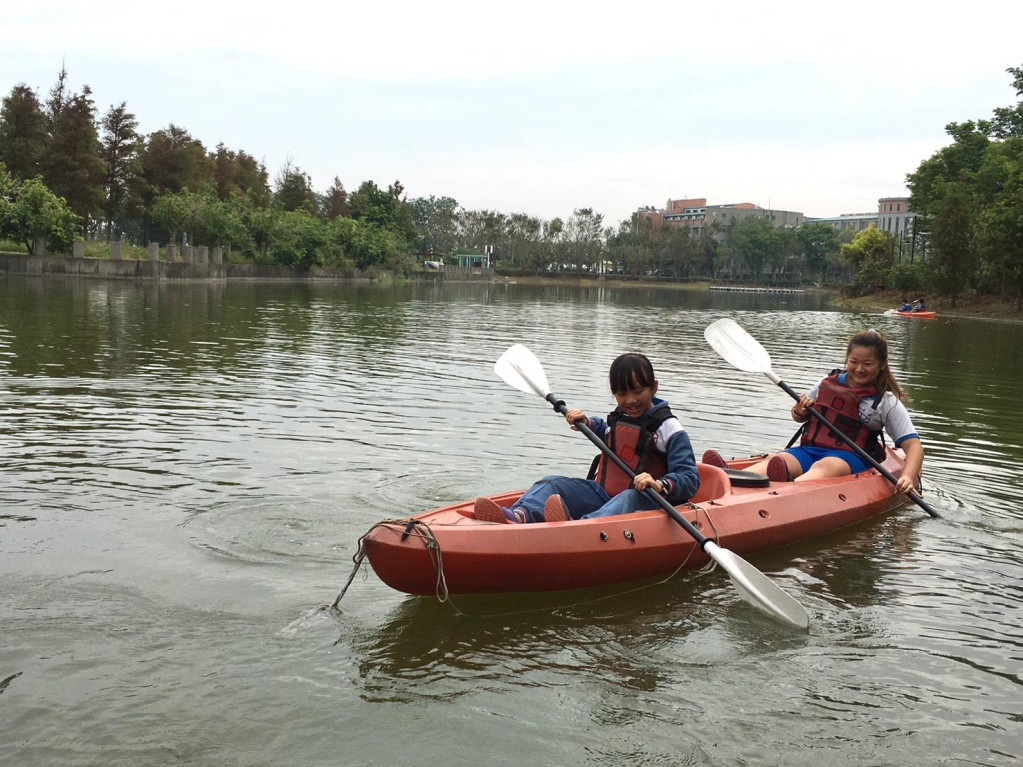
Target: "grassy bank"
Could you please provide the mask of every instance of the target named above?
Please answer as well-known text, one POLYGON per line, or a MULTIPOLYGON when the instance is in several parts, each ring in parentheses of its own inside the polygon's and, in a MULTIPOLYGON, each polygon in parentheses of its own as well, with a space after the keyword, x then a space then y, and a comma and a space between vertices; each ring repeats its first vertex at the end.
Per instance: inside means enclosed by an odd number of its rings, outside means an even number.
MULTIPOLYGON (((927 308, 942 316, 974 317, 1010 321, 1023 321, 1023 314, 1017 308, 1017 300, 998 296, 969 293, 958 297, 954 309, 949 298, 938 296, 926 296, 927 308)), ((853 298, 836 297, 833 302, 840 307, 868 311, 882 311, 900 306, 908 300, 915 300, 920 295, 909 295, 893 291, 882 291, 870 295, 853 298)))

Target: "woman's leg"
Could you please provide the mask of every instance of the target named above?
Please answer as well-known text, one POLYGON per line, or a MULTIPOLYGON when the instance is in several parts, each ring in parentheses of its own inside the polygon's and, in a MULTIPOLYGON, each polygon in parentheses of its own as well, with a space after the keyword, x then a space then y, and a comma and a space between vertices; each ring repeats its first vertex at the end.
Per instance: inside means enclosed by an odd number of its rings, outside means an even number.
POLYGON ((809 469, 794 481, 807 481, 817 479, 821 479, 844 476, 851 474, 852 472, 850 465, 846 461, 839 457, 829 456, 820 459, 813 463, 809 469))
POLYGON ((772 454, 745 469, 747 471, 767 476, 768 470, 768 465, 774 456, 781 456, 788 468, 790 477, 794 479, 800 477, 804 472, 803 468, 799 460, 791 452, 783 451, 778 453, 772 454))

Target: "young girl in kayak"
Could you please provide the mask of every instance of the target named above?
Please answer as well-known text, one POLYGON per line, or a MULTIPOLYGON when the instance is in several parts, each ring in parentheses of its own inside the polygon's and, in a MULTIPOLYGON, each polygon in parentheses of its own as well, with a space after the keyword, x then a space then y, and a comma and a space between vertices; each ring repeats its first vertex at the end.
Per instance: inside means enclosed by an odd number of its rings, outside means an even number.
POLYGON ((871 330, 857 333, 848 344, 845 368, 822 379, 791 408, 792 418, 798 422, 810 421, 804 429, 800 446, 769 456, 747 470, 766 475, 773 481, 808 480, 842 476, 870 469, 870 464, 809 413, 808 408, 812 406, 877 461, 884 459, 880 438, 882 429, 888 432, 896 447, 902 448, 906 455, 905 467, 896 485, 896 493, 913 489, 921 470, 924 450, 903 401, 904 397, 889 367, 887 343, 881 333, 871 330))
POLYGON ((475 503, 475 515, 478 520, 503 523, 548 522, 609 516, 660 507, 642 492, 648 488, 662 494, 673 504, 685 502, 697 491, 700 481, 689 437, 664 400, 656 397, 658 386, 651 363, 643 354, 630 353, 620 356, 610 365, 609 384, 618 407, 605 420, 598 417, 588 418, 581 409, 568 410, 565 417, 569 424, 584 422, 637 474, 633 481, 602 453, 590 479, 549 476, 533 484, 511 508, 503 508, 488 498, 478 498, 475 503))

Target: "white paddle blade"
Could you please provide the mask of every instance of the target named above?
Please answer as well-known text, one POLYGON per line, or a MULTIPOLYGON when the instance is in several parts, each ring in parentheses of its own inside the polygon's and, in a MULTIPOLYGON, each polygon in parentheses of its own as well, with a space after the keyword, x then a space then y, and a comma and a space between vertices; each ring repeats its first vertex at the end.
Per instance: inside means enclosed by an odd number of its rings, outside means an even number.
POLYGON ((543 398, 551 393, 545 373, 540 363, 533 353, 526 347, 520 344, 515 344, 502 354, 495 364, 494 369, 496 375, 514 388, 527 393, 535 394, 543 398))
POLYGON ((737 591, 742 599, 778 621, 798 629, 808 629, 809 617, 802 605, 758 570, 733 552, 721 548, 711 541, 707 541, 704 548, 707 554, 728 573, 737 591))
POLYGON ((712 348, 724 359, 739 370, 772 374, 770 356, 760 343, 735 322, 727 317, 714 322, 705 329, 705 338, 712 348))

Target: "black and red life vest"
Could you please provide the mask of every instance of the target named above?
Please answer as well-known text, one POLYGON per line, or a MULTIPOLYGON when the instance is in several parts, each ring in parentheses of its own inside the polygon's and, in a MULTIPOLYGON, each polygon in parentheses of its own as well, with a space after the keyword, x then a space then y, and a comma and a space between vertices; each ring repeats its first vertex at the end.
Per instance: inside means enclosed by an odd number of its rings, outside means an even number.
MULTIPOLYGON (((666 455, 657 450, 654 444, 654 437, 663 423, 673 416, 667 403, 661 403, 638 418, 629 417, 617 409, 607 417, 608 429, 606 441, 610 449, 637 474, 647 472, 656 480, 668 472, 666 455)), ((608 494, 613 496, 632 487, 632 478, 628 476, 601 452, 592 477, 602 485, 608 494)))
MULTIPOLYGON (((841 383, 837 372, 833 371, 831 375, 822 380, 818 388, 818 394, 814 407, 841 432, 870 455, 879 461, 884 452, 880 439, 881 433, 870 428, 861 422, 859 414, 860 399, 874 397, 873 407, 876 408, 882 396, 874 385, 857 387, 841 383)), ((833 449, 850 450, 848 446, 817 418, 811 418, 804 427, 800 444, 833 449)))

